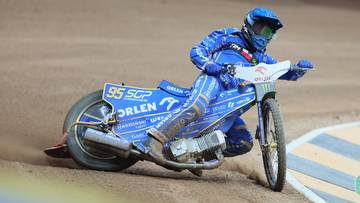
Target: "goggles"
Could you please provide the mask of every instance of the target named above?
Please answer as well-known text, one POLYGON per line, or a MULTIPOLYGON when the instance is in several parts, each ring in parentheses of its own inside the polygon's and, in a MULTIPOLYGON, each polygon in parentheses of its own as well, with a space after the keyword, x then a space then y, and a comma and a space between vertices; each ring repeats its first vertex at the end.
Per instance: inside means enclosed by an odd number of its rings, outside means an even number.
POLYGON ((260 35, 264 37, 268 40, 270 40, 274 37, 275 33, 275 31, 268 23, 264 22, 255 22, 252 27, 253 32, 257 35, 260 35))

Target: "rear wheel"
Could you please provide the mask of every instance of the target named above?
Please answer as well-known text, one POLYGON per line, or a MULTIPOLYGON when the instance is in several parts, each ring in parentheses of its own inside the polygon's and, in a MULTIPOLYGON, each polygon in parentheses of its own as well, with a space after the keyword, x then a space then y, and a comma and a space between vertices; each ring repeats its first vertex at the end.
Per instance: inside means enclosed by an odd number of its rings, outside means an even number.
MULTIPOLYGON (((84 126, 74 126, 69 132, 67 140, 67 144, 69 152, 75 161, 79 164, 88 168, 97 170, 110 171, 117 171, 122 170, 129 167, 134 164, 139 160, 131 158, 120 158, 113 154, 99 150, 86 144, 84 141, 84 133, 88 127, 84 126)), ((75 122, 81 121, 88 122, 97 122, 101 121, 104 117, 110 113, 112 109, 109 104, 102 100, 102 89, 89 94, 80 99, 77 103, 72 106, 65 119, 63 129, 65 132, 71 124, 75 122)), ((97 127, 91 127, 95 129, 97 127)))
POLYGON ((263 161, 266 175, 270 188, 274 191, 282 191, 285 183, 286 175, 286 150, 284 134, 282 119, 279 107, 277 103, 274 99, 270 98, 264 101, 262 109, 263 109, 263 117, 265 136, 266 145, 263 150, 263 161))

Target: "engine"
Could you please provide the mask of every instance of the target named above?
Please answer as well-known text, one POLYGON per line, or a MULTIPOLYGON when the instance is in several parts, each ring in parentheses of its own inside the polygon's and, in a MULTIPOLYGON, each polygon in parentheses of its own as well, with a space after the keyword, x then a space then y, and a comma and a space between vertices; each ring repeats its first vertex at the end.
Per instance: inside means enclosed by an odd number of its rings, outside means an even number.
POLYGON ((199 160, 206 159, 211 159, 216 158, 216 152, 220 150, 222 151, 226 148, 225 137, 223 133, 219 130, 217 130, 202 136, 198 138, 190 139, 182 139, 174 141, 170 145, 170 150, 174 160, 180 162, 195 162, 199 160))

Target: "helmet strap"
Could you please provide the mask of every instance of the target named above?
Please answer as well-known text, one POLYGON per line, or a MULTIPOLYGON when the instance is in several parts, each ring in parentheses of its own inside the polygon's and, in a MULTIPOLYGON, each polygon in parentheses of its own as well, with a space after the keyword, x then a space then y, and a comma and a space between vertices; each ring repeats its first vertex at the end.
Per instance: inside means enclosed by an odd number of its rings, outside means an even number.
POLYGON ((246 41, 246 44, 249 46, 247 47, 251 52, 255 52, 256 50, 253 44, 250 36, 249 29, 245 23, 242 28, 242 32, 246 41))

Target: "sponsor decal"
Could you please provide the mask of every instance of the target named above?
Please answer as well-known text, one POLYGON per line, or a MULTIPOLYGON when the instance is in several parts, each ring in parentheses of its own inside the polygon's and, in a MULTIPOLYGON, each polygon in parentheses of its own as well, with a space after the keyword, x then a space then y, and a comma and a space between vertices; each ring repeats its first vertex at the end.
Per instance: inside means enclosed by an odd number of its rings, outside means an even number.
POLYGON ((205 97, 210 98, 211 94, 211 93, 214 89, 216 87, 217 81, 214 79, 212 79, 211 83, 209 85, 206 90, 205 89, 204 96, 207 96, 205 97))
POLYGON ((262 66, 260 66, 256 68, 255 71, 256 72, 258 72, 262 74, 263 76, 267 70, 268 69, 262 66))
POLYGON ((125 101, 126 100, 137 101, 145 102, 149 101, 146 99, 151 96, 153 92, 148 90, 129 89, 124 96, 125 101))
POLYGON ((124 128, 137 127, 145 124, 146 123, 145 120, 138 120, 140 121, 128 122, 130 123, 119 124, 120 129, 121 128, 124 128))
POLYGON ((166 104, 164 103, 168 103, 166 109, 168 112, 174 104, 179 103, 179 100, 175 99, 172 97, 166 97, 162 99, 159 104, 161 106, 166 104))
POLYGON ((126 109, 119 109, 118 112, 120 118, 122 117, 134 115, 155 111, 157 110, 157 106, 155 102, 151 102, 153 103, 147 103, 135 106, 124 108, 126 109))
POLYGON ((228 104, 228 108, 233 108, 234 107, 234 103, 233 102, 229 102, 228 104))
POLYGON ((213 113, 214 112, 218 111, 225 110, 227 109, 226 105, 219 105, 221 106, 216 106, 212 108, 213 113))
POLYGON ((271 77, 270 76, 267 76, 263 77, 257 77, 256 76, 255 81, 267 81, 271 79, 271 77))
POLYGON ((234 43, 232 43, 231 45, 230 43, 230 48, 234 49, 238 51, 241 51, 242 49, 240 46, 234 43))
POLYGON ((184 91, 183 89, 177 88, 173 86, 166 86, 166 89, 171 91, 176 92, 180 94, 185 94, 189 92, 190 91, 184 91))
POLYGON ((239 90, 235 88, 235 89, 228 90, 220 93, 218 97, 218 98, 231 97, 234 95, 237 95, 239 90))
POLYGON ((236 102, 235 104, 238 106, 239 105, 243 105, 241 104, 246 103, 250 101, 250 97, 247 97, 243 98, 243 99, 236 102))
POLYGON ((153 123, 154 123, 163 119, 164 119, 164 116, 158 116, 150 118, 150 122, 153 123))
MULTIPOLYGON (((147 133, 145 133, 142 131, 139 133, 131 133, 131 137, 133 141, 134 139, 133 144, 138 147, 140 146, 135 143, 139 141, 142 139, 147 139, 147 133)), ((144 130, 145 132, 145 129, 144 130)))
POLYGON ((271 86, 268 82, 267 84, 263 84, 262 87, 263 91, 266 92, 270 92, 271 90, 271 86))
POLYGON ((159 128, 163 125, 164 125, 165 122, 172 117, 173 114, 169 114, 163 118, 160 122, 155 125, 155 128, 159 128))

